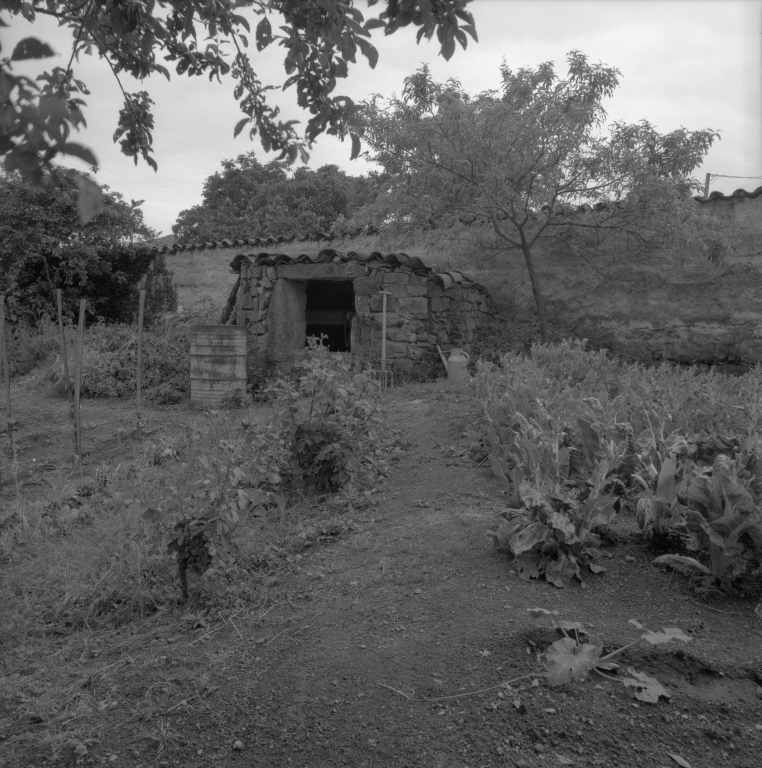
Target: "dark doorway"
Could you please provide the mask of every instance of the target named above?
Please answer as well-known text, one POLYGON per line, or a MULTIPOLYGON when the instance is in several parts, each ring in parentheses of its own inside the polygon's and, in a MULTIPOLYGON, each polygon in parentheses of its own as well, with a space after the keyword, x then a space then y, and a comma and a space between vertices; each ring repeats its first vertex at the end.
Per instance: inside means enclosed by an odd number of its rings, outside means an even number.
POLYGON ((308 282, 306 290, 307 301, 305 310, 306 318, 306 336, 327 336, 323 341, 331 351, 351 351, 350 343, 351 314, 355 311, 354 290, 352 281, 314 280, 308 282))

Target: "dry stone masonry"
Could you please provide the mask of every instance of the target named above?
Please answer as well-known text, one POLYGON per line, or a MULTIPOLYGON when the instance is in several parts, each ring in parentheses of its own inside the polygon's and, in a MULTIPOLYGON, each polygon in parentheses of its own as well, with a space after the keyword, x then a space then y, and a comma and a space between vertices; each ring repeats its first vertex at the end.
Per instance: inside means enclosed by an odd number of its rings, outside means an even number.
POLYGON ((445 350, 458 346, 470 352, 477 331, 489 315, 489 300, 485 289, 459 272, 434 273, 422 260, 399 254, 361 256, 355 253, 343 254, 326 248, 317 257, 276 254, 238 255, 231 265, 239 275, 228 321, 248 328, 250 363, 256 368, 266 356, 276 363, 286 363, 303 349, 308 327, 320 327, 320 321, 344 325, 348 351, 368 364, 377 367, 380 361, 384 292, 387 296, 387 365, 394 371, 414 376, 428 376, 442 368, 436 345, 445 350), (351 283, 350 303, 336 308, 326 307, 326 301, 340 293, 330 283, 341 284, 346 296, 351 283), (310 301, 322 309, 311 310, 310 301))

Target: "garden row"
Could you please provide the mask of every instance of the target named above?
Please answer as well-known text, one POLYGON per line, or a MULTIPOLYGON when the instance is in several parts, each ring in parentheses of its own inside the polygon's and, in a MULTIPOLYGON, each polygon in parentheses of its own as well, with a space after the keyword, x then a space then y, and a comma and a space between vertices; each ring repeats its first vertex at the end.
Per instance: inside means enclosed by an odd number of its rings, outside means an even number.
POLYGON ((352 372, 342 358, 317 345, 293 373, 270 384, 267 404, 250 411, 210 412, 174 440, 151 435, 139 445, 136 458, 115 466, 100 466, 54 490, 53 499, 28 503, 18 498, 13 513, 0 524, 0 560, 4 561, 4 589, 12 615, 7 630, 52 626, 113 625, 176 603, 179 596, 196 604, 222 606, 253 595, 275 562, 321 539, 343 534, 352 521, 336 513, 362 504, 377 476, 385 470, 393 446, 377 429, 377 384, 368 374, 352 372))
POLYGON ((734 378, 712 370, 661 365, 654 367, 614 360, 604 351, 589 351, 584 343, 566 341, 556 345, 535 345, 528 356, 508 354, 497 365, 480 362, 474 386, 484 414, 475 436, 478 447, 510 497, 497 529, 491 533, 497 545, 512 554, 523 579, 543 578, 561 588, 584 580, 586 573, 605 571, 596 558, 597 549, 619 511, 632 508, 644 535, 662 555, 655 561, 690 576, 693 586, 701 590, 759 592, 762 573, 762 445, 760 436, 762 368, 734 378))

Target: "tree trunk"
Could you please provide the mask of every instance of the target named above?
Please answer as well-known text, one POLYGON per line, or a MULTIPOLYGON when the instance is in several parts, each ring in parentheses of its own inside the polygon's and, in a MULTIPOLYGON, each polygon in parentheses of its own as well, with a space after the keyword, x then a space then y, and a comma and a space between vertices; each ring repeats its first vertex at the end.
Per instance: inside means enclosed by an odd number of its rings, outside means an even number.
POLYGON ((539 278, 535 271, 532 254, 530 248, 525 245, 522 249, 534 295, 538 314, 541 342, 546 344, 548 340, 547 321, 544 297, 540 285, 539 278))

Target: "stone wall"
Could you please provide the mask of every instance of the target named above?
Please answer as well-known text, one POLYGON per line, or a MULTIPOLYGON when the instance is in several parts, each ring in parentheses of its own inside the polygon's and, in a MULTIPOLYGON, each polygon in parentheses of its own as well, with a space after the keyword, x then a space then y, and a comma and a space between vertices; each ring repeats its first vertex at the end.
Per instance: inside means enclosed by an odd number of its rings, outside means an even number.
MULTIPOLYGON (((707 202, 697 203, 713 215, 731 220, 738 234, 737 253, 720 266, 692 253, 655 252, 635 259, 613 248, 606 254, 573 253, 559 244, 538 247, 534 260, 546 294, 552 336, 581 336, 624 355, 644 359, 762 362, 762 194, 713 195, 707 202)), ((302 254, 315 255, 328 244, 342 252, 402 251, 445 269, 444 264, 457 265, 488 286, 495 303, 508 312, 506 336, 524 340, 538 339, 533 295, 522 256, 516 252, 494 253, 484 249, 472 232, 433 231, 415 235, 365 235, 345 240, 296 241, 269 246, 198 247, 189 251, 167 252, 167 265, 174 270, 182 306, 193 307, 207 301, 220 315, 236 278, 228 267, 235 255, 277 247, 278 252, 296 257, 302 254)), ((402 324, 390 325, 389 334, 402 367, 413 367, 417 359, 408 355, 410 344, 426 350, 427 360, 443 326, 447 332, 439 346, 468 345, 468 320, 456 322, 459 306, 477 304, 463 295, 439 295, 426 281, 427 316, 406 313, 402 324), (433 299, 454 299, 440 304, 433 299), (437 330, 428 329, 429 320, 437 330)), ((358 309, 360 341, 377 361, 380 354, 380 307, 376 301, 358 309)), ((414 279, 397 299, 421 298, 414 279)), ((258 299, 266 312, 271 295, 266 288, 258 299)), ((251 314, 255 297, 250 293, 244 298, 251 314)), ((294 271, 290 279, 312 279, 294 271)), ((291 265, 290 269, 311 269, 311 265, 291 265)), ((270 280, 277 280, 277 268, 271 267, 270 280)))
POLYGON ((470 352, 475 335, 489 313, 489 300, 483 287, 469 282, 454 284, 448 287, 429 275, 417 274, 404 266, 393 269, 371 268, 361 262, 267 266, 244 262, 241 267, 241 277, 234 322, 249 327, 249 355, 252 368, 263 366, 266 357, 277 363, 286 362, 301 350, 304 337, 305 285, 308 280, 351 280, 355 294, 355 312, 351 321, 351 351, 354 356, 375 367, 380 364, 383 311, 383 292, 387 292, 387 365, 392 370, 414 376, 429 376, 443 367, 436 346, 446 350, 458 346, 470 352))

